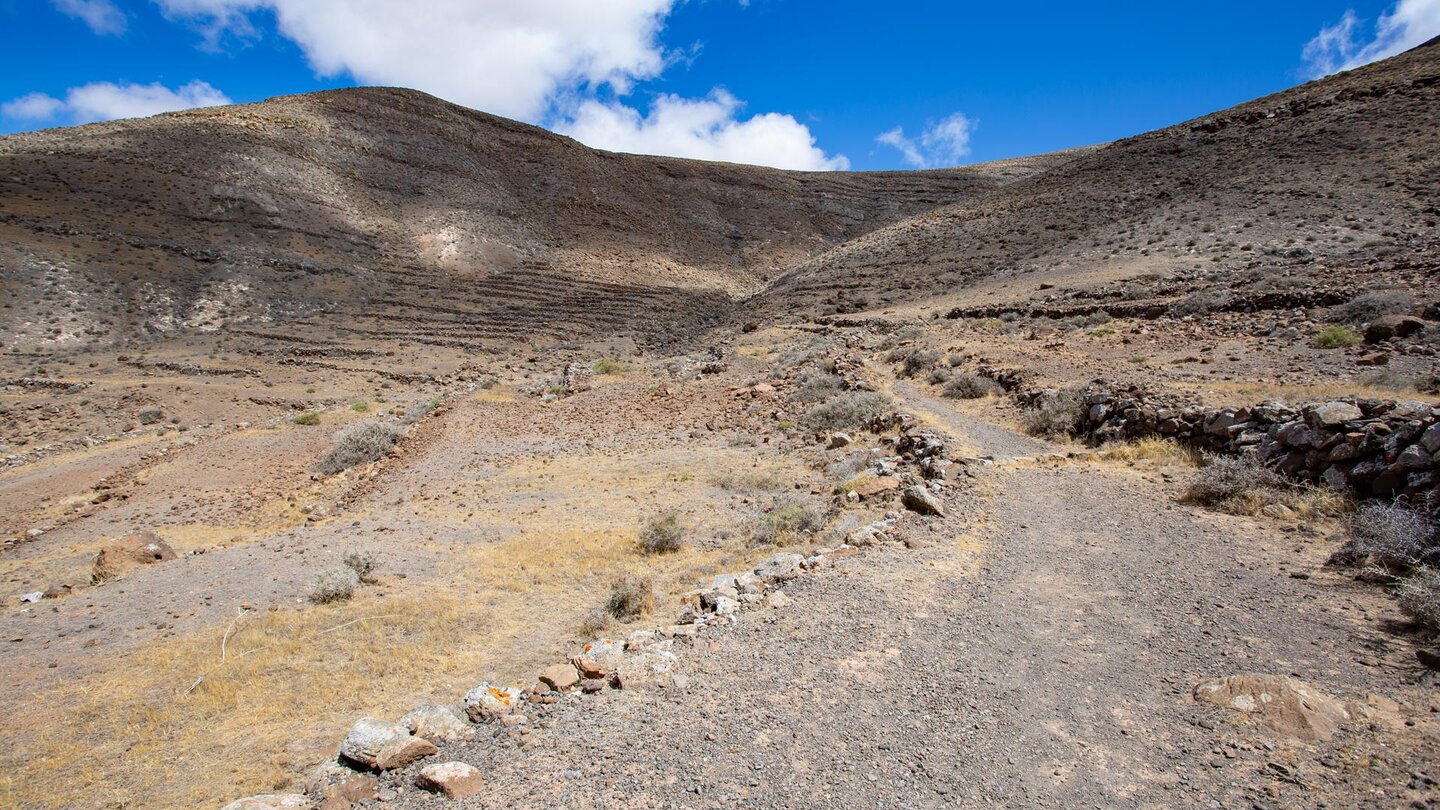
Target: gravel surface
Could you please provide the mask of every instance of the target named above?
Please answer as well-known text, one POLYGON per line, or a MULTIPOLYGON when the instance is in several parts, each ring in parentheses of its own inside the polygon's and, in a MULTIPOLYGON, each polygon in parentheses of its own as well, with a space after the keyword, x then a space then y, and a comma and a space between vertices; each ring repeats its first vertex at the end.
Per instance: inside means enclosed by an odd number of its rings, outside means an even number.
MULTIPOLYGON (((1424 778, 1437 750, 1433 690, 1415 686, 1405 643, 1383 633, 1373 592, 1318 571, 1326 542, 1314 536, 1181 507, 1161 480, 1123 467, 1019 465, 987 472, 971 493, 954 499, 946 519, 907 518, 902 531, 908 543, 877 547, 785 586, 790 606, 746 612, 733 628, 713 630, 680 654, 681 685, 565 699, 530 709, 531 731, 443 750, 440 756, 476 764, 490 785, 464 807, 704 807, 1274 806, 1386 806, 1437 798, 1424 778), (1189 697, 1198 680, 1244 671, 1291 673, 1338 697, 1356 700, 1372 690, 1420 708, 1414 728, 1353 727, 1328 743, 1291 742, 1189 697)), ((411 787, 413 773, 386 775, 401 808, 452 806, 411 787)))

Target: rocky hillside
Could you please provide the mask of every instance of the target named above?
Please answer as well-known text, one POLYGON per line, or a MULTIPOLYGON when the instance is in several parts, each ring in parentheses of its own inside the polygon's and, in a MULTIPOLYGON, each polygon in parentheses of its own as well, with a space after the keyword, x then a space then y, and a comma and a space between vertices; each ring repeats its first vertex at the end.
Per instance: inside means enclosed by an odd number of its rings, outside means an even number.
POLYGON ((1077 296, 1066 283, 1111 282, 1106 299, 1170 298, 1211 288, 1304 289, 1332 285, 1348 290, 1380 283, 1421 287, 1440 264, 1440 126, 1440 39, 1400 56, 1165 129, 1120 141, 998 191, 926 213, 857 238, 795 268, 755 303, 765 312, 813 315, 860 311, 957 293, 988 277, 997 288, 1011 279, 1031 278, 996 297, 1058 306, 1077 296), (1037 295, 1036 280, 1057 288, 1037 295))
POLYGON ((1067 159, 1067 155, 940 172, 810 173, 600 152, 540 129, 455 106, 411 90, 366 88, 280 98, 253 105, 209 109, 0 138, 0 284, 8 311, 2 333, 7 343, 38 347, 98 342, 248 320, 296 321, 326 310, 367 319, 376 336, 450 341, 521 337, 546 340, 615 327, 669 332, 702 325, 739 295, 756 292, 785 269, 874 228, 987 191, 1067 159))

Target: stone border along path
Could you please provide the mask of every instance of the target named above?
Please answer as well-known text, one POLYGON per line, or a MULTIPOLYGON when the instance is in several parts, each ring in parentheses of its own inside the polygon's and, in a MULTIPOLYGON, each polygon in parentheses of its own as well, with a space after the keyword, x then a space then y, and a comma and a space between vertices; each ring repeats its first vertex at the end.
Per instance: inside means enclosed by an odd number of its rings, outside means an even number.
MULTIPOLYGON (((465 694, 459 707, 422 704, 394 723, 369 716, 358 719, 340 745, 337 757, 318 766, 302 793, 256 795, 227 803, 221 810, 307 810, 311 808, 347 810, 355 800, 395 798, 392 788, 381 788, 371 773, 397 770, 440 751, 436 745, 475 739, 479 725, 493 724, 505 729, 508 736, 523 738, 529 731, 523 708, 528 704, 554 705, 566 694, 594 695, 609 689, 688 685, 688 677, 677 671, 676 642, 692 644, 706 628, 734 625, 742 609, 784 608, 792 601, 779 586, 806 574, 830 568, 836 560, 858 555, 861 547, 885 541, 900 515, 888 510, 883 519, 851 528, 839 548, 821 548, 809 557, 787 552, 775 553, 750 571, 715 576, 709 586, 684 593, 676 624, 630 632, 624 639, 600 638, 584 645, 567 661, 543 668, 532 687, 481 682, 465 694)), ((880 441, 894 446, 896 455, 874 463, 876 477, 898 479, 901 505, 920 515, 945 517, 942 497, 957 465, 944 457, 945 443, 936 433, 919 428, 913 415, 896 413, 876 420, 876 433, 898 428, 898 434, 880 441)), ((480 792, 483 781, 473 767, 461 762, 445 762, 424 767, 414 782, 418 788, 456 800, 480 792)))

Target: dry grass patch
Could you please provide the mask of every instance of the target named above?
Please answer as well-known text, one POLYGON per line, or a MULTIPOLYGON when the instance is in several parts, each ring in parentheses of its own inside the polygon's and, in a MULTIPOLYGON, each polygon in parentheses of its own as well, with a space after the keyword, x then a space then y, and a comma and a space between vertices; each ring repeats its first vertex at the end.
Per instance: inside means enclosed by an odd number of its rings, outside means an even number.
POLYGON ((1202 466, 1196 471, 1182 500, 1230 514, 1278 519, 1311 520, 1343 516, 1353 508, 1353 503, 1347 495, 1333 489, 1292 483, 1275 471, 1249 457, 1206 455, 1202 466))
POLYGON ((1172 440, 1155 437, 1148 437, 1142 439, 1105 445, 1100 451, 1099 456, 1105 460, 1125 462, 1147 462, 1163 465, 1199 466, 1201 457, 1199 453, 1172 440))

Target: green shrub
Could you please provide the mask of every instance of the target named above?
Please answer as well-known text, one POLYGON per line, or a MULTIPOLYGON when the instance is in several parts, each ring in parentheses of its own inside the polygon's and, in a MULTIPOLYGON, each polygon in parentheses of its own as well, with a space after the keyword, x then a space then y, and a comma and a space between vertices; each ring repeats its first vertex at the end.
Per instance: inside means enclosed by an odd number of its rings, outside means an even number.
POLYGON ((1320 332, 1312 339, 1311 346, 1318 349, 1330 349, 1351 347, 1357 345, 1360 341, 1360 336, 1351 329, 1345 326, 1336 324, 1327 327, 1320 332))
POLYGON ((360 401, 351 404, 349 407, 352 412, 363 413, 369 411, 369 403, 360 401))
POLYGON ((622 373, 624 369, 622 365, 616 359, 608 357, 603 357, 593 363, 592 367, 594 372, 601 375, 614 375, 622 373))
POLYGON ((913 349, 906 353, 903 358, 902 377, 912 377, 933 367, 940 359, 942 355, 939 351, 926 349, 913 349))
POLYGON ((291 420, 293 424, 310 426, 319 424, 321 420, 318 412, 306 412, 296 416, 291 420))

